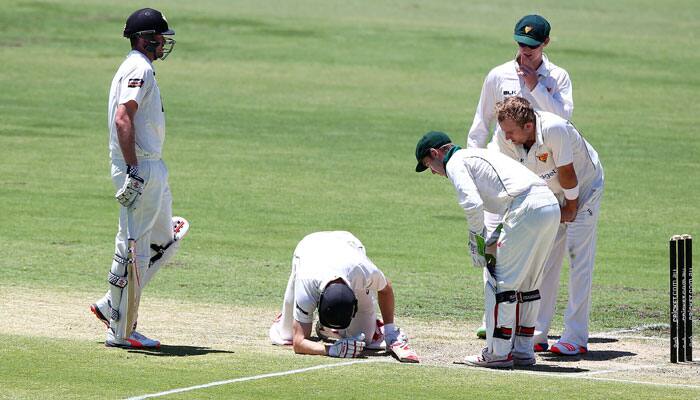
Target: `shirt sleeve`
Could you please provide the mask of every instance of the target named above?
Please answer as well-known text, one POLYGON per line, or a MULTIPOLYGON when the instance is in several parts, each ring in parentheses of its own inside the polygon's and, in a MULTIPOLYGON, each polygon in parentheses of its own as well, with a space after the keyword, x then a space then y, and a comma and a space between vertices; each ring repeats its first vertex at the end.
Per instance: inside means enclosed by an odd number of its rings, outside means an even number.
POLYGON ((318 281, 302 279, 297 281, 295 285, 294 306, 294 319, 301 323, 314 323, 313 319, 314 313, 318 306, 318 302, 320 299, 320 292, 318 289, 318 281))
POLYGON ((556 87, 549 91, 544 83, 539 82, 531 93, 533 97, 537 102, 538 108, 541 110, 550 112, 568 120, 572 117, 574 105, 573 104, 572 84, 567 72, 563 71, 556 81, 556 87))
POLYGON ((378 291, 382 290, 386 287, 387 283, 386 278, 382 271, 368 258, 365 257, 365 260, 362 261, 362 266, 366 273, 367 285, 366 289, 378 291))
POLYGON ((151 69, 137 67, 135 68, 123 77, 120 83, 120 92, 118 102, 118 104, 124 104, 132 100, 141 105, 142 100, 151 89, 154 82, 153 73, 151 69))
POLYGON ((448 175, 454 186, 456 191, 458 202, 465 212, 466 217, 470 230, 479 233, 483 231, 484 227, 483 206, 483 202, 471 175, 469 173, 463 163, 460 162, 456 167, 451 166, 449 170, 448 175))
POLYGON ((554 163, 556 167, 559 167, 573 163, 573 145, 571 136, 564 125, 556 125, 548 129, 546 143, 551 150, 554 163))
POLYGON ((482 88, 480 98, 472 124, 467 137, 467 147, 486 148, 489 139, 490 127, 495 122, 495 109, 496 97, 494 91, 496 84, 496 75, 492 70, 485 79, 482 88))

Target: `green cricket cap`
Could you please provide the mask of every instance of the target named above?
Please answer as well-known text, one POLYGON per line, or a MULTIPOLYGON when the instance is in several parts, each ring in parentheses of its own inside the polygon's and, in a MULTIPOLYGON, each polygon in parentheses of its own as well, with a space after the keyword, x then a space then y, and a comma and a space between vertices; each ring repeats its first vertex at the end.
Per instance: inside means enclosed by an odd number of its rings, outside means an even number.
POLYGON ((446 144, 452 143, 452 142, 448 135, 442 132, 436 131, 431 131, 427 133, 418 141, 415 152, 416 159, 418 163, 415 169, 416 172, 422 172, 428 168, 422 163, 422 159, 428 155, 431 148, 439 148, 446 144))
POLYGON ((539 15, 527 15, 523 17, 516 23, 514 31, 514 40, 517 42, 532 46, 539 46, 549 37, 550 31, 550 24, 545 18, 539 15))

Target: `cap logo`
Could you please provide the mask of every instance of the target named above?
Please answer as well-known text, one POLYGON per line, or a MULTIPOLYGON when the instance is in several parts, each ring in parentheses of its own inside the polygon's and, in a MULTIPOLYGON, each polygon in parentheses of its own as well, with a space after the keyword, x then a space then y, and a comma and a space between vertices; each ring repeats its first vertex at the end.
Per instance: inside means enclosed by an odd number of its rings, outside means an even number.
POLYGON ((525 34, 528 34, 533 28, 530 26, 525 26, 524 30, 525 34))

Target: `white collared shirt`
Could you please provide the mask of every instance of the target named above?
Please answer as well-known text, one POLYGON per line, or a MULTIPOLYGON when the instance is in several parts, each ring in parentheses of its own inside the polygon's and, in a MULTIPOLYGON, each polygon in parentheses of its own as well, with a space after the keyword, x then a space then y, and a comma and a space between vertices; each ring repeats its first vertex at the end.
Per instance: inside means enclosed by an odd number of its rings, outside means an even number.
POLYGON ((385 276, 366 255, 364 247, 358 238, 346 231, 329 231, 312 233, 303 238, 297 246, 293 256, 299 260, 295 270, 295 300, 294 319, 302 323, 313 323, 313 315, 318 306, 321 292, 330 281, 341 278, 353 289, 359 303, 363 303, 361 297, 369 296, 374 292, 384 289, 387 284, 385 276))
POLYGON ((546 183, 526 167, 514 160, 494 150, 474 148, 469 148, 456 151, 446 165, 446 173, 455 188, 459 205, 464 209, 469 229, 477 233, 481 233, 484 227, 484 211, 502 215, 506 213, 515 198, 527 192, 534 186, 546 187, 546 183))
POLYGON ((532 92, 528 89, 523 79, 518 76, 517 71, 519 66, 516 60, 509 61, 492 69, 486 77, 483 85, 479 102, 467 140, 467 147, 485 148, 487 144, 491 130, 495 129, 492 142, 497 145, 499 150, 510 156, 515 157, 513 145, 505 140, 505 135, 498 125, 495 109, 496 103, 510 96, 518 96, 523 97, 529 101, 535 110, 541 110, 551 112, 565 119, 571 119, 574 107, 573 102, 572 85, 567 71, 550 62, 543 53, 542 62, 537 71, 539 81, 532 92))
POLYGON ((583 204, 590 195, 592 189, 602 188, 604 177, 603 169, 596 151, 581 135, 572 123, 554 114, 540 111, 535 113, 536 117, 536 135, 535 142, 527 152, 522 146, 517 146, 519 158, 524 159, 525 166, 547 182, 548 186, 561 203, 563 199, 563 190, 559 181, 558 168, 572 163, 577 177, 579 188, 579 203, 583 204))
POLYGON ((111 159, 123 159, 121 148, 119 144, 115 122, 117 107, 132 100, 138 104, 138 109, 134 116, 135 142, 137 156, 147 156, 153 158, 160 158, 165 138, 165 116, 160 93, 151 61, 139 51, 131 50, 121 65, 112 80, 109 97, 108 112, 109 146, 111 159))

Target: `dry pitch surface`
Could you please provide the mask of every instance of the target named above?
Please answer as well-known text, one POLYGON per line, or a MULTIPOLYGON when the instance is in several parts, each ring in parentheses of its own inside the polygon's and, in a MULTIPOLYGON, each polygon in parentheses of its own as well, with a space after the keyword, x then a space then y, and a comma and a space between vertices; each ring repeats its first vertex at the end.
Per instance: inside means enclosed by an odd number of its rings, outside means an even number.
MULTIPOLYGON (((700 364, 672 364, 668 362, 668 329, 653 328, 593 334, 587 355, 572 357, 563 357, 548 353, 539 353, 536 366, 498 373, 522 373, 583 379, 625 381, 651 384, 680 385, 700 389, 700 364)), ((173 346, 193 346, 219 350, 229 350, 253 347, 258 351, 290 355, 291 349, 269 345, 266 329, 278 310, 184 303, 174 301, 152 300, 146 297, 142 304, 140 330, 147 335, 157 337, 162 343, 173 346)), ((0 333, 39 337, 74 339, 93 341, 97 347, 104 338, 104 328, 89 311, 89 305, 96 297, 45 291, 0 287, 0 333)), ((409 335, 412 345, 422 358, 422 365, 469 369, 473 368, 453 363, 468 354, 477 353, 485 342, 472 336, 476 327, 452 323, 438 323, 404 319, 397 322, 409 335)))

